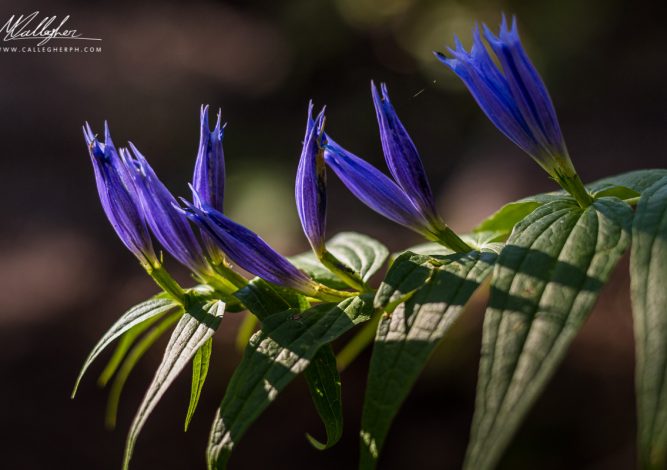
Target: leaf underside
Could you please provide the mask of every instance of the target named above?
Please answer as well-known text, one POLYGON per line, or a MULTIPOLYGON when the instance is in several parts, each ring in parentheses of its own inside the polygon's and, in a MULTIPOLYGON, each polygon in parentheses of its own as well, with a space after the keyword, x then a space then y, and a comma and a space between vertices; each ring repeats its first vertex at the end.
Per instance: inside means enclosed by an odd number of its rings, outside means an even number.
MULTIPOLYGON (((379 323, 371 360, 363 412, 360 448, 360 469, 374 468, 392 421, 433 351, 462 311, 464 306, 481 283, 491 272, 496 257, 494 253, 471 252, 467 254, 453 254, 443 257, 403 256, 392 265, 392 271, 407 273, 408 283, 411 276, 420 277, 419 270, 429 269, 426 282, 404 303, 400 304, 391 315, 384 315, 379 323)), ((392 295, 387 295, 387 289, 380 288, 379 303, 391 302, 392 295)), ((392 289, 401 290, 401 282, 392 289)), ((395 276, 390 272, 387 279, 392 280, 395 276)), ((405 290, 410 291, 410 285, 405 290)))
POLYGON ((123 468, 128 468, 136 440, 148 417, 168 388, 184 367, 188 364, 195 354, 212 336, 219 325, 224 312, 224 302, 218 301, 205 304, 207 305, 195 304, 190 306, 181 318, 173 331, 161 362, 149 387, 133 421, 127 438, 123 468))
POLYGON ((209 468, 225 468, 233 448, 251 424, 288 384, 295 377, 306 369, 319 349, 332 341, 359 323, 368 320, 372 313, 371 300, 365 296, 347 299, 339 304, 320 304, 304 312, 292 309, 267 316, 262 323, 262 329, 252 337, 241 361, 231 378, 223 400, 216 414, 211 432, 207 454, 209 468))
POLYGON ((584 210, 568 200, 556 201, 542 205, 516 226, 494 268, 489 306, 485 314, 475 413, 464 468, 480 470, 493 468, 526 414, 565 355, 567 349, 587 317, 602 287, 629 244, 629 229, 633 214, 629 206, 616 198, 602 198, 584 210))
MULTIPOLYGON (((340 261, 359 275, 361 279, 365 282, 382 267, 389 254, 387 248, 379 242, 365 235, 353 232, 341 232, 326 242, 326 249, 340 261)), ((348 289, 347 285, 324 266, 320 262, 312 252, 310 251, 289 258, 293 263, 315 280, 332 288, 339 289, 348 289)))
POLYGON ((176 307, 176 302, 171 299, 160 296, 156 296, 133 307, 122 315, 117 321, 104 335, 95 346, 84 362, 76 381, 71 397, 75 396, 79 385, 85 373, 94 360, 116 339, 132 328, 156 316, 161 315, 176 307))
POLYGON ((638 425, 638 443, 640 467, 647 469, 664 469, 667 464, 667 177, 664 177, 644 192, 638 204, 632 230, 633 237, 630 263, 631 287, 636 349, 636 386, 638 425))

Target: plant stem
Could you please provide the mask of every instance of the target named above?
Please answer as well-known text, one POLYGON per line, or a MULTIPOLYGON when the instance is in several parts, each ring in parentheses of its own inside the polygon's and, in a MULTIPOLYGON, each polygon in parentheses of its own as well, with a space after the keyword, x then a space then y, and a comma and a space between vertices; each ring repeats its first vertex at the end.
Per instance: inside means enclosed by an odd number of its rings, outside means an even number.
POLYGON ((169 296, 182 305, 184 305, 186 294, 182 288, 163 267, 160 263, 152 266, 144 266, 147 272, 153 279, 169 296))
POLYGON ((574 175, 568 176, 558 174, 555 178, 556 182, 564 189, 570 193, 576 200, 580 206, 580 207, 585 208, 591 205, 593 201, 593 199, 586 189, 577 173, 572 174, 574 175))
POLYGON ((442 228, 432 234, 434 237, 433 241, 440 243, 454 251, 460 253, 466 253, 474 250, 464 241, 450 228, 446 224, 442 224, 442 228))
POLYGON ((336 357, 337 368, 339 372, 341 372, 358 357, 361 352, 372 342, 376 334, 377 327, 383 314, 381 310, 376 312, 373 318, 363 326, 361 330, 346 344, 336 357))

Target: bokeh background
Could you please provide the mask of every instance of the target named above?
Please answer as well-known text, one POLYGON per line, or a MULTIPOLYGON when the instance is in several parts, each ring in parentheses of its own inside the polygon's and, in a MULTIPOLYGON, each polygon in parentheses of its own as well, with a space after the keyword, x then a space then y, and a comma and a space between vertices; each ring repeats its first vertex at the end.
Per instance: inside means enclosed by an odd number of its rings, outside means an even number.
MULTIPOLYGON (((117 145, 130 139, 146 154, 163 180, 177 194, 186 195, 198 139, 199 104, 220 107, 227 124, 225 148, 229 178, 226 202, 230 215, 251 227, 287 255, 307 249, 294 208, 292 188, 309 98, 328 106, 328 131, 343 145, 381 167, 383 163, 369 90, 369 79, 387 82, 396 108, 420 150, 446 221, 462 232, 509 200, 555 188, 543 172, 491 126, 455 77, 435 60, 430 51, 444 48, 457 33, 468 45, 475 20, 497 25, 502 11, 517 14, 524 44, 549 87, 575 164, 585 181, 637 168, 665 166, 667 110, 667 32, 660 3, 608 0, 493 1, 489 0, 271 0, 171 2, 44 2, 4 0, 0 3, 0 21, 36 10, 49 15, 71 15, 70 25, 103 41, 101 54, 0 54, 0 188, 3 210, 0 235, 0 406, 2 469, 119 469, 126 430, 161 356, 162 341, 137 367, 124 392, 117 431, 109 432, 103 426, 106 393, 94 386, 104 360, 94 366, 74 402, 68 396, 80 364, 97 339, 125 309, 151 295, 155 288, 116 238, 101 209, 80 127, 86 119, 98 130, 107 118, 117 145)), ((632 330, 625 259, 550 386, 532 411, 500 466, 505 469, 629 469, 635 462, 632 330)), ((380 468, 457 468, 462 462, 472 413, 485 292, 481 294, 436 354, 397 417, 380 468)), ((346 432, 340 445, 322 454, 308 446, 303 433, 323 434, 303 381, 297 379, 249 431, 234 454, 232 469, 354 469, 359 421, 369 354, 365 354, 343 374, 346 432)), ((181 431, 189 393, 189 372, 176 382, 151 417, 138 442, 133 469, 203 469, 203 453, 212 416, 240 354, 232 346, 240 316, 228 315, 216 337, 211 372, 189 433, 181 431)), ((329 185, 329 231, 354 230, 370 233, 395 250, 419 241, 413 234, 382 219, 356 201, 332 174, 329 185)), ((170 259, 167 266, 185 283, 188 276, 170 259)))

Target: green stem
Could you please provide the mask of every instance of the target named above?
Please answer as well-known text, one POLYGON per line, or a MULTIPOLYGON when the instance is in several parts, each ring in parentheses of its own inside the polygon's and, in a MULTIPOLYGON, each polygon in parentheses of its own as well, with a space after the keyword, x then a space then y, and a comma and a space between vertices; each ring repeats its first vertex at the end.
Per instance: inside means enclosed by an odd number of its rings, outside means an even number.
POLYGON ((242 276, 236 272, 229 266, 223 260, 223 262, 215 264, 213 266, 214 271, 221 276, 233 286, 237 289, 243 288, 247 285, 248 281, 242 276))
POLYGON ((462 253, 466 253, 474 250, 464 241, 450 228, 446 224, 442 224, 441 228, 431 234, 432 235, 431 239, 449 248, 455 252, 462 253))
POLYGON ((186 294, 182 288, 163 267, 160 263, 152 266, 144 266, 147 272, 153 279, 169 296, 182 305, 186 304, 185 303, 186 294))
POLYGON ((375 314, 373 318, 363 326, 361 330, 346 344, 336 357, 336 362, 338 371, 341 372, 359 356, 363 351, 373 340, 375 338, 377 327, 383 314, 381 310, 375 312, 375 314))
POLYGON ((591 205, 593 201, 593 199, 586 189, 578 174, 574 173, 573 175, 569 176, 557 174, 554 179, 560 186, 571 194, 576 200, 580 207, 585 208, 591 205))
POLYGON ((319 283, 314 282, 313 292, 303 292, 307 295, 326 302, 339 302, 348 298, 358 295, 358 292, 354 292, 342 291, 335 289, 330 288, 324 285, 319 283))

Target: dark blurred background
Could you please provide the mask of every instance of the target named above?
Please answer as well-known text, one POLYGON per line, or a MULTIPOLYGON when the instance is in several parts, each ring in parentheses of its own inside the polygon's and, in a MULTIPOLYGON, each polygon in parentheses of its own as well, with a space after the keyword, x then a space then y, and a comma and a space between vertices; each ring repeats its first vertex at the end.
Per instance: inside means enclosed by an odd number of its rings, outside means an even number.
MULTIPOLYGON (((107 432, 103 424, 106 393, 94 386, 104 360, 92 368, 74 402, 68 398, 77 371, 93 344, 126 308, 150 296, 156 289, 114 235, 101 209, 80 127, 87 119, 97 131, 107 118, 117 145, 130 139, 146 154, 165 183, 177 194, 186 194, 197 145, 199 104, 220 107, 228 125, 224 142, 229 177, 226 204, 231 215, 257 231, 286 255, 307 249, 294 208, 292 188, 309 98, 328 106, 328 131, 343 145, 381 167, 383 163, 369 89, 369 79, 387 82, 396 108, 420 150, 446 221, 462 232, 509 200, 554 188, 544 173, 491 125, 455 77, 431 56, 432 49, 443 49, 457 33, 468 46, 475 20, 497 27, 501 12, 518 15, 522 40, 549 87, 574 161, 584 181, 638 168, 665 166, 667 110, 667 34, 661 2, 554 0, 544 1, 340 0, 160 2, 32 2, 5 0, 0 4, 1 25, 13 14, 71 15, 70 25, 91 36, 103 38, 101 54, 0 54, 0 185, 4 213, 0 238, 0 405, 2 469, 119 469, 127 428, 162 354, 163 341, 139 363, 124 392, 117 431, 107 432)), ((633 345, 625 259, 551 384, 516 437, 500 467, 507 469, 626 469, 634 466, 633 345)), ((471 308, 438 351, 396 419, 380 468, 458 468, 462 462, 472 413, 485 292, 480 292, 471 308)), ((358 429, 369 354, 365 354, 343 374, 346 429, 342 442, 331 451, 317 452, 307 444, 303 433, 323 434, 303 382, 297 379, 251 429, 236 450, 231 468, 344 469, 355 467, 358 429)), ((175 383, 153 414, 139 439, 133 469, 203 469, 203 455, 212 416, 239 355, 232 345, 240 317, 229 313, 216 337, 211 372, 189 433, 181 431, 189 394, 189 371, 175 383)), ((351 229, 371 234, 395 250, 419 241, 413 234, 382 219, 357 202, 331 174, 329 186, 329 233, 351 229)), ((170 259, 167 267, 186 283, 187 275, 170 259)))

